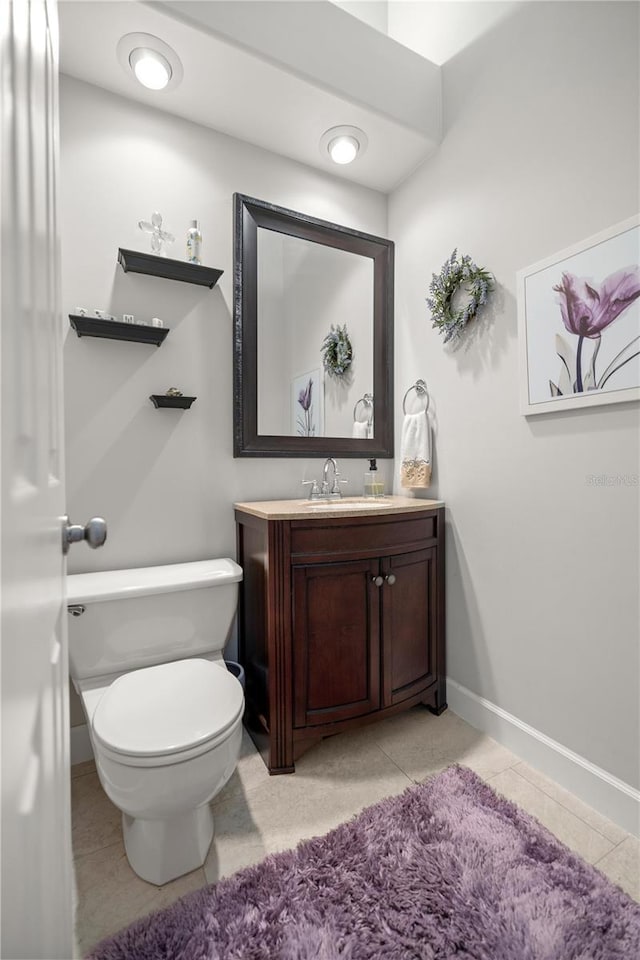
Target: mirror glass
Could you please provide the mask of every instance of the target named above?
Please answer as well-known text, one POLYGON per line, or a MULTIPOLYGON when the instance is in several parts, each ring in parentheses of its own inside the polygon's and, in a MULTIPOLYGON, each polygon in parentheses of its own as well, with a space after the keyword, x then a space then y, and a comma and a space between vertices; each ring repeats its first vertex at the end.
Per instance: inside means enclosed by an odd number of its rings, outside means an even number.
POLYGON ((393 369, 393 244, 389 241, 248 197, 235 194, 234 333, 234 456, 316 456, 393 457, 392 373, 393 369), (327 364, 327 347, 335 362, 327 364))
POLYGON ((373 437, 372 405, 366 401, 356 405, 359 398, 373 394, 373 261, 350 252, 259 228, 257 234, 258 291, 257 302, 258 382, 258 435, 352 437, 356 418, 373 437), (330 334, 332 324, 346 329, 352 349, 351 361, 344 374, 331 374, 323 368, 322 349, 325 336, 330 334))

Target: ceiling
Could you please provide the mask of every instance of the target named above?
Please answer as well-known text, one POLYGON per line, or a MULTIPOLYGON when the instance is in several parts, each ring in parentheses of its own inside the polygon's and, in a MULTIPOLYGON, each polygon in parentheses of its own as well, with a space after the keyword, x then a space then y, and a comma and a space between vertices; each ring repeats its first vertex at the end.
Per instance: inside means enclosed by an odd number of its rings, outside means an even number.
POLYGON ((437 148, 440 138, 440 68, 329 2, 234 2, 71 2, 59 2, 61 71, 147 105, 185 118, 343 178, 388 193, 437 148), (148 32, 174 47, 184 65, 184 78, 176 88, 157 92, 144 89, 119 64, 115 49, 122 35, 132 32, 148 32), (319 149, 320 137, 330 126, 351 125, 364 129, 369 141, 366 151, 348 166, 337 166, 319 149))

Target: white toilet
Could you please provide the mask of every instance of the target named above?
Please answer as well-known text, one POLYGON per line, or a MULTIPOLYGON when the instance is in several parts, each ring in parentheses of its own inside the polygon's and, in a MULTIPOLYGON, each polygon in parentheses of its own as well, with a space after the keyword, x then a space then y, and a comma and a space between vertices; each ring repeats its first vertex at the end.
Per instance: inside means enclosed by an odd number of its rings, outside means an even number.
POLYGON ((74 684, 83 701, 99 777, 107 795, 122 812, 125 850, 133 870, 146 881, 160 885, 203 865, 213 836, 213 818, 209 803, 234 772, 240 751, 244 699, 241 684, 226 668, 222 656, 234 618, 242 570, 231 558, 136 569, 72 575, 67 577, 70 669, 74 684))

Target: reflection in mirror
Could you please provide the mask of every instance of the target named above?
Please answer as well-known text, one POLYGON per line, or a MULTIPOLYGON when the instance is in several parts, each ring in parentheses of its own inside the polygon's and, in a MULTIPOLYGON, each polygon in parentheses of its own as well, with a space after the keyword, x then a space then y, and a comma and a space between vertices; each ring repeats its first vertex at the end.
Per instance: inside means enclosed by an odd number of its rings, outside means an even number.
MULTIPOLYGON (((350 437, 354 434, 354 406, 360 398, 373 392, 373 261, 355 254, 260 228, 257 233, 258 292, 257 305, 258 371, 258 435, 350 437), (321 350, 324 338, 334 325, 346 326, 353 352, 352 362, 342 375, 331 374, 323 369, 321 350)), ((366 413, 361 406, 356 415, 362 419, 366 413)))
POLYGON ((234 321, 234 456, 320 456, 393 457, 393 242, 298 213, 236 193, 235 200, 234 321), (326 337, 347 333, 352 361, 341 371, 326 365, 326 337))

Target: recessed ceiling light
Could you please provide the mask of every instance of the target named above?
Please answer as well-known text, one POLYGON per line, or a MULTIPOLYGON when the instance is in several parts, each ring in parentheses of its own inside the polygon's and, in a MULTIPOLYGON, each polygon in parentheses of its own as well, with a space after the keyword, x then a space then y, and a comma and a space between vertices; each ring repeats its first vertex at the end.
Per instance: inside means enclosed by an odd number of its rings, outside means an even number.
POLYGON ((182 64, 176 52, 166 43, 153 35, 141 33, 131 33, 122 37, 117 46, 118 59, 126 73, 148 89, 154 90, 171 89, 178 85, 183 76, 182 64))
POLYGON ((351 126, 342 125, 330 128, 322 136, 320 142, 320 151, 323 156, 328 156, 335 163, 343 165, 353 162, 357 156, 362 155, 368 144, 367 136, 361 129, 351 126))
POLYGON ((153 50, 147 48, 139 47, 130 52, 129 63, 138 81, 144 86, 153 90, 164 89, 168 84, 172 75, 172 67, 165 57, 153 50))
POLYGON ((332 159, 335 163, 342 164, 347 164, 352 162, 358 154, 359 148, 359 143, 354 137, 348 136, 341 136, 333 139, 329 144, 328 151, 332 159))

